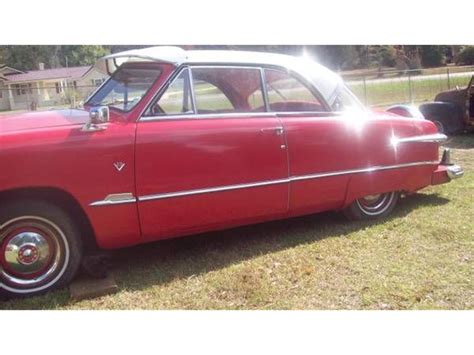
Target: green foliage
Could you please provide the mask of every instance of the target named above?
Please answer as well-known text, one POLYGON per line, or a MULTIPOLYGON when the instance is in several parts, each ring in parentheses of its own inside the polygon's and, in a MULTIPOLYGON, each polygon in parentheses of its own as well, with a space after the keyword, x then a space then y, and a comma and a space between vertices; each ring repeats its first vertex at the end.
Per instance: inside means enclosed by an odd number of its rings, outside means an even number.
POLYGON ((466 46, 459 54, 457 61, 457 64, 468 65, 474 65, 474 46, 466 46))
POLYGON ((0 47, 0 50, 4 53, 3 56, 4 63, 17 69, 23 70, 36 69, 39 62, 49 63, 50 54, 48 46, 21 45, 23 46, 4 46, 0 47))
POLYGON ((6 53, 4 48, 0 47, 0 66, 2 66, 5 62, 5 53, 6 53))
POLYGON ((110 52, 106 47, 98 45, 76 46, 67 45, 69 46, 61 46, 62 57, 61 60, 61 65, 64 66, 66 65, 66 57, 68 62, 68 66, 74 66, 93 65, 97 60, 110 52))
POLYGON ((335 45, 321 45, 317 46, 306 46, 307 51, 315 57, 318 62, 334 70, 346 70, 355 68, 359 68, 362 66, 364 59, 363 49, 365 46, 336 45, 335 45))
MULTIPOLYGON (((397 55, 395 47, 407 55, 407 65, 411 68, 431 67, 442 65, 445 60, 446 46, 412 46, 374 45, 318 45, 314 46, 286 45, 189 45, 181 47, 188 49, 226 49, 260 51, 280 53, 295 55, 301 55, 304 51, 324 65, 334 70, 347 70, 365 68, 395 67, 397 55)), ((0 62, 21 70, 36 70, 39 62, 45 63, 46 68, 73 66, 92 65, 100 57, 107 54, 127 50, 148 47, 144 45, 113 45, 109 46, 97 45, 26 45, 21 46, 0 46, 0 62)))
POLYGON ((34 70, 38 68, 38 63, 44 63, 47 68, 52 68, 70 66, 92 65, 98 58, 110 52, 108 48, 104 46, 70 45, 60 46, 62 45, 17 45, 13 46, 0 46, 0 62, 21 70, 34 70))
POLYGON ((426 68, 429 67, 436 67, 444 65, 445 61, 445 46, 429 45, 420 46, 420 51, 422 66, 426 68))
POLYGON ((396 52, 393 46, 385 45, 374 45, 370 46, 365 46, 365 53, 361 54, 363 59, 365 56, 365 60, 362 60, 363 64, 362 67, 366 68, 369 67, 374 67, 378 68, 385 67, 395 67, 396 62, 395 60, 396 56, 396 52))
POLYGON ((390 67, 394 67, 395 65, 395 50, 392 46, 388 46, 384 45, 386 46, 378 46, 380 47, 378 51, 377 52, 377 58, 379 62, 382 66, 390 67))

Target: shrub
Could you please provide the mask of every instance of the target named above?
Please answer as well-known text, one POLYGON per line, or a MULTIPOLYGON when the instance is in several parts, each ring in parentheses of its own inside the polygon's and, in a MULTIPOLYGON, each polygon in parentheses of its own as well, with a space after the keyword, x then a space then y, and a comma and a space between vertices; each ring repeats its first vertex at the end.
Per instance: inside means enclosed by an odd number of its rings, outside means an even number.
POLYGON ((474 46, 466 46, 459 54, 457 59, 456 64, 469 65, 474 65, 474 46))
POLYGON ((444 46, 425 45, 420 47, 421 60, 423 67, 436 67, 445 64, 444 46))

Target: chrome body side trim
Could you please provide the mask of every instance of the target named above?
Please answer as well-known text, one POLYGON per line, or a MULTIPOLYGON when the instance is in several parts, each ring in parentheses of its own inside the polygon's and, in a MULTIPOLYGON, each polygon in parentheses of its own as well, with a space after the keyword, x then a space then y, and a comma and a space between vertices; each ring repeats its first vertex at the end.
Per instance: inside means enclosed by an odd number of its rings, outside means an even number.
POLYGON ((399 143, 416 142, 434 142, 438 143, 443 142, 447 140, 447 136, 445 134, 437 133, 438 134, 433 134, 414 136, 399 138, 394 138, 393 142, 397 144, 399 143))
POLYGON ((132 193, 119 193, 117 194, 110 194, 106 196, 104 200, 97 201, 90 203, 90 206, 97 206, 112 205, 128 203, 133 203, 137 201, 137 200, 133 195, 132 193))
POLYGON ((377 166, 365 168, 339 171, 313 174, 298 176, 294 176, 287 178, 250 183, 231 185, 216 187, 166 193, 141 196, 138 197, 138 202, 187 196, 208 193, 227 191, 248 188, 259 187, 292 182, 313 179, 321 178, 344 175, 363 173, 409 167, 438 164, 438 161, 422 161, 420 162, 416 162, 393 165, 385 166, 377 166))
MULTIPOLYGON (((297 176, 293 176, 286 178, 256 182, 240 184, 222 186, 165 193, 156 194, 141 196, 135 198, 132 193, 109 194, 105 199, 91 203, 90 206, 99 206, 131 203, 188 196, 209 193, 228 191, 240 189, 259 187, 293 182, 314 179, 353 174, 368 173, 379 171, 427 165, 438 165, 439 161, 421 161, 391 165, 382 165, 363 168, 337 171, 304 175, 297 176)), ((462 176, 463 172, 461 167, 453 166, 452 171, 448 171, 449 178, 456 178, 462 176)))
POLYGON ((331 172, 314 174, 299 176, 290 177, 290 181, 297 181, 311 179, 328 177, 344 175, 352 174, 367 173, 378 171, 389 170, 393 169, 411 167, 415 166, 430 165, 438 164, 438 161, 419 161, 421 162, 401 163, 403 164, 374 166, 366 168, 347 170, 331 172))
POLYGON ((200 194, 216 192, 228 191, 232 190, 248 188, 265 186, 285 183, 289 183, 289 179, 280 179, 276 180, 273 180, 251 183, 223 186, 211 188, 197 189, 185 191, 168 193, 142 196, 138 197, 138 201, 144 201, 162 199, 200 194))

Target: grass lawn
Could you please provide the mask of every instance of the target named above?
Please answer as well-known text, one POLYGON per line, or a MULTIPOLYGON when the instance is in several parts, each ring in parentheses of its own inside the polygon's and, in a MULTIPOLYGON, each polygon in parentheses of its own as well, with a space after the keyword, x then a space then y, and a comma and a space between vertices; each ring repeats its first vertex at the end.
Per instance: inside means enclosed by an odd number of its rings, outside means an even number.
POLYGON ((454 137, 447 145, 453 148, 453 159, 465 167, 465 177, 447 184, 428 188, 414 195, 402 199, 391 218, 383 221, 348 223, 339 213, 327 213, 262 224, 141 246, 116 252, 111 270, 119 286, 119 292, 113 295, 77 302, 69 300, 67 290, 60 290, 43 296, 0 303, 1 309, 474 309, 474 134, 454 137))
POLYGON ((359 81, 354 83, 348 81, 347 84, 357 97, 365 104, 369 106, 386 106, 401 103, 418 102, 433 101, 436 95, 441 92, 450 89, 455 89, 457 85, 462 88, 467 86, 471 76, 453 77, 450 79, 449 88, 447 78, 428 78, 416 77, 410 82, 407 80, 402 80, 395 78, 391 80, 381 81, 367 81, 365 90, 364 84, 359 81))

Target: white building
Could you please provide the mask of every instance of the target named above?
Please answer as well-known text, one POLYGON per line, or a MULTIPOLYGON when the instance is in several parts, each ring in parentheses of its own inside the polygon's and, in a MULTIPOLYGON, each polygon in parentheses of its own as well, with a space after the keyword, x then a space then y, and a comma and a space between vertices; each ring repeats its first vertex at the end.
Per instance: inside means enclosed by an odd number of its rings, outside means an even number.
POLYGON ((24 72, 5 66, 0 66, 0 111, 9 110, 34 109, 37 107, 51 107, 69 104, 73 101, 79 102, 83 100, 99 85, 108 77, 91 66, 74 67, 50 69, 44 69, 44 65, 40 63, 39 70, 24 72))

